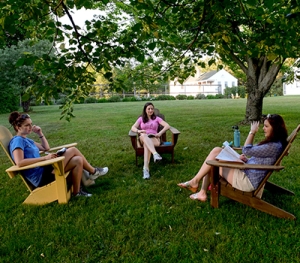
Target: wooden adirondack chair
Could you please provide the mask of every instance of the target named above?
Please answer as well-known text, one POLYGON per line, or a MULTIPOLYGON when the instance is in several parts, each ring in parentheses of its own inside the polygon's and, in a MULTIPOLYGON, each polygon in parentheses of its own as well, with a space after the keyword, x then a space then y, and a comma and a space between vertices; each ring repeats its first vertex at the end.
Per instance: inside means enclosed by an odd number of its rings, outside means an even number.
POLYGON ((261 199, 264 189, 264 188, 273 192, 294 195, 294 193, 273 183, 268 180, 273 172, 274 170, 278 171, 284 168, 281 164, 283 157, 288 156, 290 148, 298 133, 300 129, 300 125, 299 125, 290 135, 287 140, 288 144, 283 152, 274 165, 269 166, 261 165, 253 165, 228 163, 216 161, 207 161, 206 164, 213 166, 210 173, 211 187, 211 206, 215 208, 219 208, 219 195, 221 195, 229 198, 274 216, 295 220, 296 218, 294 215, 283 210, 261 199), (244 192, 234 188, 224 178, 220 177, 219 172, 219 167, 224 167, 242 169, 262 169, 269 170, 267 175, 256 190, 251 192, 244 192))
MULTIPOLYGON (((60 203, 67 203, 71 196, 71 190, 67 184, 66 179, 70 172, 64 172, 64 166, 63 161, 65 157, 59 157, 49 160, 39 162, 31 165, 20 167, 16 166, 9 153, 8 146, 11 139, 13 137, 10 131, 4 126, 0 126, 0 143, 4 151, 11 162, 13 166, 7 169, 6 170, 10 178, 13 178, 23 170, 40 166, 44 166, 52 164, 55 172, 55 180, 49 184, 42 187, 35 187, 27 180, 22 176, 20 176, 30 192, 29 196, 26 199, 23 203, 28 204, 43 205, 57 200, 59 204, 60 203)), ((48 151, 55 151, 64 147, 68 148, 77 145, 77 143, 72 143, 74 144, 70 144, 52 148, 48 151)))
MULTIPOLYGON (((176 128, 172 127, 171 126, 169 130, 172 134, 172 140, 166 144, 163 143, 167 142, 167 138, 166 133, 163 134, 161 138, 161 142, 162 142, 160 146, 155 147, 157 152, 160 154, 171 154, 172 156, 172 163, 174 163, 174 149, 177 143, 178 137, 180 133, 176 128)), ((143 156, 144 154, 144 149, 142 145, 140 144, 137 133, 130 130, 129 133, 133 149, 135 150, 136 164, 137 166, 138 164, 138 156, 143 156)), ((155 115, 160 117, 164 120, 166 119, 165 118, 163 114, 162 115, 156 107, 155 110, 155 115)), ((158 127, 158 133, 162 128, 163 127, 158 127)))

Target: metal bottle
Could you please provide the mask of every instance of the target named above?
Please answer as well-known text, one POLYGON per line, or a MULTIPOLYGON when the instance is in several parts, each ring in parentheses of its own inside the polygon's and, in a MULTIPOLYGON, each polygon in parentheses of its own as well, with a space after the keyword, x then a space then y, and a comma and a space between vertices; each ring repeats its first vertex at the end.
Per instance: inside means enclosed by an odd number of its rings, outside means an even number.
POLYGON ((239 127, 236 125, 231 127, 234 129, 234 147, 240 147, 240 134, 239 127))

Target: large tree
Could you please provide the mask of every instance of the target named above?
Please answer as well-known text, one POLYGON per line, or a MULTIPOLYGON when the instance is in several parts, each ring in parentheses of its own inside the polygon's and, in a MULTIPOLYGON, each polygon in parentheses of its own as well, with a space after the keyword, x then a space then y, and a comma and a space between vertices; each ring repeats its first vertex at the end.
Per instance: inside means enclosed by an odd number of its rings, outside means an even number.
MULTIPOLYGON (((91 0, 71 1, 56 1, 48 2, 41 0, 30 1, 12 0, 0 2, 1 21, 4 26, 5 32, 13 31, 16 24, 21 23, 28 34, 50 38, 57 43, 62 42, 64 35, 68 37, 68 45, 61 45, 63 55, 57 64, 46 58, 39 62, 43 67, 47 66, 49 70, 54 72, 61 81, 57 83, 70 92, 70 103, 88 89, 88 84, 94 81, 90 74, 84 73, 86 66, 93 65, 96 70, 105 70, 107 79, 111 77, 113 68, 125 65, 128 60, 132 58, 139 62, 146 60, 156 63, 154 68, 166 77, 179 75, 183 78, 193 73, 195 65, 203 55, 211 56, 210 64, 219 57, 225 62, 235 62, 247 76, 247 87, 248 95, 245 118, 247 121, 260 119, 262 113, 263 99, 269 90, 285 60, 298 57, 300 48, 298 29, 300 25, 299 12, 299 0, 264 0, 260 1, 254 0, 243 1, 239 0, 199 0, 195 1, 185 0, 129 0, 125 2, 105 0, 97 2, 91 0), (105 10, 106 15, 99 15, 91 21, 86 22, 85 30, 79 29, 73 19, 70 9, 75 8, 95 8, 95 4, 99 10, 105 10), (55 18, 67 14, 71 23, 65 26, 55 18), (55 22, 42 19, 50 14, 54 17, 55 22), (14 19, 9 16, 15 14, 14 19)), ((70 113, 67 108, 72 104, 66 104, 66 112, 70 113)))
POLYGON ((203 54, 212 55, 211 63, 219 56, 223 62, 233 62, 240 67, 247 77, 246 83, 248 95, 245 118, 248 121, 261 119, 263 104, 263 99, 270 89, 280 69, 287 58, 297 58, 300 54, 300 35, 298 29, 300 25, 299 4, 296 0, 290 1, 282 0, 274 1, 270 0, 260 1, 253 0, 243 1, 226 0, 218 1, 152 1, 135 1, 135 9, 139 12, 135 17, 142 22, 148 21, 147 26, 148 33, 154 35, 152 39, 156 44, 157 51, 156 56, 165 55, 172 64, 171 58, 178 58, 178 52, 186 61, 187 66, 189 61, 195 61, 203 54))

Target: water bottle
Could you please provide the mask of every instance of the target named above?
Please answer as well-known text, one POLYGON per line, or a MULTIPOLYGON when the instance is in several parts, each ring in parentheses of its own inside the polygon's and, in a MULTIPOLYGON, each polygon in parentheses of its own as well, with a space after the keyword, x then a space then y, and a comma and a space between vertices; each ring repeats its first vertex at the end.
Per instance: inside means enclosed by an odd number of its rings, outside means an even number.
POLYGON ((236 125, 231 127, 234 129, 234 147, 240 147, 240 134, 239 127, 236 125))

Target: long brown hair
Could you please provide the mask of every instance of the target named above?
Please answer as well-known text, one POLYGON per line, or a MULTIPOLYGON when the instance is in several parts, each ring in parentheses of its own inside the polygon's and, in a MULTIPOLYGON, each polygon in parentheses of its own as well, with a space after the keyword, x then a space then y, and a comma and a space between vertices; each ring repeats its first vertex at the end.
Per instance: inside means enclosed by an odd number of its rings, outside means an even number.
POLYGON ((287 140, 288 134, 285 123, 283 119, 280 115, 276 114, 268 114, 264 121, 267 120, 272 127, 272 131, 270 135, 264 140, 259 143, 259 145, 264 144, 270 142, 276 142, 280 141, 283 147, 283 149, 285 148, 287 144, 287 140))
MULTIPOLYGON (((154 109, 154 105, 150 102, 147 102, 144 106, 142 114, 143 123, 144 123, 148 122, 149 118, 148 120, 148 114, 147 116, 146 110, 149 105, 152 105, 154 109)), ((152 120, 156 119, 156 116, 154 111, 152 115, 151 114, 151 118, 152 120)))

